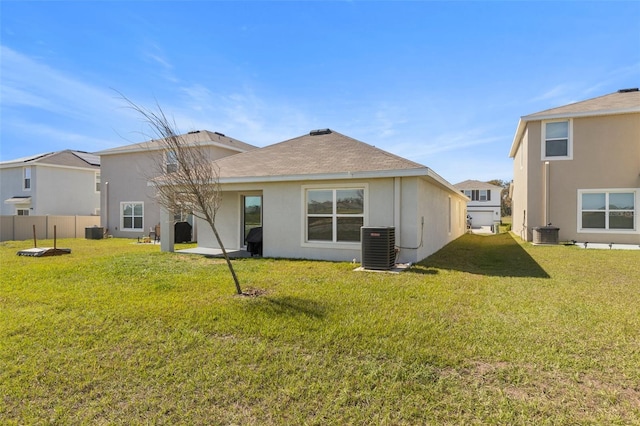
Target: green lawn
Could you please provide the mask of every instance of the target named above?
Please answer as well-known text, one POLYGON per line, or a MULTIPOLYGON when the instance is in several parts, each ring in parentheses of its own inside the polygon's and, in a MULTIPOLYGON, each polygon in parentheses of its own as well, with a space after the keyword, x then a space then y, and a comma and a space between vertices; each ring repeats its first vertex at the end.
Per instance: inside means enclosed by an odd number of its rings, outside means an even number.
POLYGON ((353 264, 245 258, 233 262, 244 289, 264 290, 260 297, 237 297, 226 266, 218 260, 160 252, 157 245, 132 244, 129 240, 61 240, 57 246, 73 249, 71 255, 39 258, 16 257, 17 250, 30 247, 29 241, 0 243, 0 424, 416 424, 640 424, 640 251, 587 250, 562 246, 545 247, 519 243, 509 234, 482 236, 467 234, 409 271, 398 275, 355 272, 353 264))

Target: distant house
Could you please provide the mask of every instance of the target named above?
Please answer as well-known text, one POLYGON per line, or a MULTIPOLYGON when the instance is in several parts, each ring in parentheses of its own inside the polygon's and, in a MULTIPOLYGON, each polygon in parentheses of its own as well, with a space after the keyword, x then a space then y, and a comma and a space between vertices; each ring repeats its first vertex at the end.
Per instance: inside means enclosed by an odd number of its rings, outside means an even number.
POLYGON ((454 185, 458 189, 467 196, 470 200, 467 205, 467 211, 471 221, 471 227, 476 228, 484 226, 491 226, 496 222, 501 221, 501 195, 502 187, 484 182, 473 180, 467 180, 454 185))
POLYGON ((100 215, 100 157, 82 151, 64 150, 50 153, 36 155, 0 163, 0 198, 2 202, 0 209, 2 215, 100 215))
MULTIPOLYGON (((262 226, 263 256, 348 261, 361 259, 361 226, 395 227, 395 243, 399 251, 397 261, 402 262, 418 262, 466 232, 465 215, 466 199, 463 194, 429 168, 392 154, 328 129, 324 129, 276 144, 221 159, 215 162, 219 168, 222 200, 216 223, 226 249, 239 250, 246 248, 245 237, 252 227, 262 226)), ((201 223, 198 241, 200 247, 219 248, 210 230, 201 223)), ((163 232, 170 230, 170 224, 163 223, 163 232)))
MULTIPOLYGON (((103 187, 101 202, 101 225, 114 237, 135 238, 149 234, 160 222, 160 209, 154 199, 155 191, 148 181, 157 176, 157 166, 164 164, 168 171, 177 166, 170 152, 164 150, 161 141, 152 140, 123 146, 97 152, 101 160, 101 172, 103 187)), ((187 143, 207 148, 207 152, 213 160, 255 149, 256 147, 216 132, 202 130, 180 135, 187 143)), ((186 221, 195 226, 189 212, 176 212, 175 221, 186 221)))
POLYGON ((524 116, 519 121, 509 155, 514 159, 514 177, 512 193, 513 230, 525 240, 531 241, 534 228, 550 224, 559 228, 559 241, 575 240, 580 242, 619 243, 640 244, 640 238, 640 111, 640 92, 636 89, 627 89, 606 95, 524 116))

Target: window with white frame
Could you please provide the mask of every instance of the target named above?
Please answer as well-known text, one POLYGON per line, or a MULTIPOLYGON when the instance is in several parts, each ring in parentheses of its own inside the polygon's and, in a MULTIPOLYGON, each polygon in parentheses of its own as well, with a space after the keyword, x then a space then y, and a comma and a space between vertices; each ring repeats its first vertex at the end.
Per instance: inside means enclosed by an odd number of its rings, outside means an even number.
POLYGON ((596 190, 580 190, 578 194, 579 200, 579 225, 578 227, 580 231, 606 231, 615 232, 636 230, 637 203, 636 198, 636 191, 632 190, 612 190, 608 191, 596 190))
POLYGON ((341 188, 313 189, 308 188, 306 192, 305 214, 306 242, 320 242, 347 243, 360 242, 360 228, 364 225, 365 209, 365 188, 341 188))
POLYGON ((121 230, 126 231, 142 231, 144 228, 143 224, 144 202, 121 202, 121 230))
POLYGON ((471 199, 471 201, 490 201, 491 199, 491 191, 489 190, 463 190, 464 195, 471 199))
POLYGON ((178 162, 177 155, 175 151, 167 151, 166 154, 166 173, 173 173, 177 172, 178 168, 178 162))
POLYGON ((29 216, 30 214, 30 210, 27 208, 17 208, 16 211, 16 215, 21 216, 29 216))
POLYGON ((31 168, 30 166, 28 167, 24 167, 23 170, 23 190, 30 190, 31 188, 31 168))
POLYGON ((95 175, 95 192, 100 192, 101 180, 101 174, 98 172, 96 172, 95 175))
POLYGON ((563 159, 572 159, 572 153, 571 120, 562 120, 560 121, 553 121, 543 122, 543 130, 542 159, 544 160, 563 159))

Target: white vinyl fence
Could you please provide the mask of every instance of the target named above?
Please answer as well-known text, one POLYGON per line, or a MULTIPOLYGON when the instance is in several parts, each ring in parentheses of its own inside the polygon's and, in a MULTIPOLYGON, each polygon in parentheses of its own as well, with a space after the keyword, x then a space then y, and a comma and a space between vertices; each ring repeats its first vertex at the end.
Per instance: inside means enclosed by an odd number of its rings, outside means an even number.
POLYGON ((57 238, 85 238, 85 228, 97 226, 100 226, 100 216, 0 216, 0 241, 18 240, 17 241, 33 239, 33 226, 35 225, 37 239, 53 239, 54 235, 54 225, 56 228, 56 234, 57 238))

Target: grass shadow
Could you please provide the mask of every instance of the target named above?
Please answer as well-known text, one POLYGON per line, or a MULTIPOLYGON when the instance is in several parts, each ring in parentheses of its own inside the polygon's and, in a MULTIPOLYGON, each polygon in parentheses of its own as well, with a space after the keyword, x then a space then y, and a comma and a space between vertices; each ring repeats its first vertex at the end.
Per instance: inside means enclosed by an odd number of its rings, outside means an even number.
POLYGON ((418 263, 410 271, 415 273, 430 274, 437 269, 443 269, 460 271, 489 276, 546 278, 550 278, 549 274, 537 263, 509 233, 504 233, 495 235, 485 236, 466 234, 446 246, 429 257, 418 263))
POLYGON ((279 316, 297 316, 301 315, 318 319, 323 318, 326 314, 326 307, 317 301, 308 299, 290 296, 271 297, 267 296, 260 299, 262 303, 253 305, 254 308, 260 307, 259 308, 279 316))

